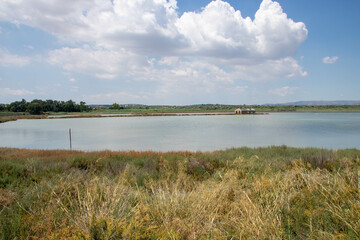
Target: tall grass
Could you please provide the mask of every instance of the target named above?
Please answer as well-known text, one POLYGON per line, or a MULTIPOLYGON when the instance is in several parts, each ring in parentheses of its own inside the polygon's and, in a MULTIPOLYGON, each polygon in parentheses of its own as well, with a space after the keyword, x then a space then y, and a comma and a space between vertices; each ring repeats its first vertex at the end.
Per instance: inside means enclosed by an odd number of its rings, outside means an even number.
POLYGON ((0 239, 306 239, 360 239, 360 151, 355 149, 333 151, 321 149, 303 149, 281 146, 264 148, 240 148, 208 153, 198 152, 170 152, 166 153, 148 152, 87 152, 24 150, 0 148, 0 239))
POLYGON ((34 115, 24 114, 12 113, 8 113, 0 112, 0 123, 3 123, 11 121, 15 121, 21 119, 42 119, 47 117, 44 115, 34 115))

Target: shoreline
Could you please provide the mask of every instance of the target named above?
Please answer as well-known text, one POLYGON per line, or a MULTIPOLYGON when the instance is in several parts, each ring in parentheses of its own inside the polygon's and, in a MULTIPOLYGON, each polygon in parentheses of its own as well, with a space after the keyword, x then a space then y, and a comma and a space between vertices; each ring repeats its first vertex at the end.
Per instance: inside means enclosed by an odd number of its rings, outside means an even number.
MULTIPOLYGON (((154 112, 138 113, 134 112, 118 113, 105 113, 107 112, 99 113, 80 113, 58 114, 60 115, 54 114, 32 115, 10 115, 0 116, 0 124, 11 121, 15 121, 21 119, 55 119, 78 118, 94 118, 117 117, 147 117, 170 116, 210 116, 233 115, 238 115, 231 112, 212 112, 200 111, 198 112, 173 112, 169 113, 165 112, 154 112)), ((267 115, 271 113, 332 113, 360 113, 360 111, 262 111, 254 114, 239 114, 240 116, 257 115, 267 115)))
POLYGON ((166 151, 148 149, 140 150, 133 149, 121 150, 102 149, 92 150, 70 149, 56 149, 28 148, 8 147, 4 146, 0 146, 0 151, 21 151, 29 153, 42 152, 46 154, 59 153, 59 152, 73 154, 81 154, 79 153, 88 154, 110 153, 113 154, 122 154, 127 153, 131 154, 135 153, 144 154, 150 153, 155 154, 180 154, 187 153, 192 155, 195 154, 214 154, 220 152, 235 151, 243 149, 247 149, 255 151, 269 149, 291 149, 301 151, 314 150, 319 151, 321 150, 333 152, 342 151, 349 151, 351 150, 360 151, 360 148, 353 147, 343 148, 335 148, 337 149, 318 147, 299 147, 287 145, 267 145, 269 146, 264 146, 250 147, 248 146, 230 147, 222 149, 206 150, 164 150, 166 151))
MULTIPOLYGON (((207 112, 190 112, 168 113, 154 113, 148 112, 150 113, 107 113, 83 114, 79 114, 75 113, 75 114, 69 113, 71 114, 53 115, 18 115, 0 116, 0 124, 11 121, 15 121, 19 119, 57 119, 78 118, 96 118, 119 117, 148 117, 171 116, 205 116, 228 115, 235 115, 237 114, 227 112, 221 113, 222 112, 217 113, 207 112)), ((269 113, 260 112, 253 114, 241 114, 244 115, 265 115, 269 113)))

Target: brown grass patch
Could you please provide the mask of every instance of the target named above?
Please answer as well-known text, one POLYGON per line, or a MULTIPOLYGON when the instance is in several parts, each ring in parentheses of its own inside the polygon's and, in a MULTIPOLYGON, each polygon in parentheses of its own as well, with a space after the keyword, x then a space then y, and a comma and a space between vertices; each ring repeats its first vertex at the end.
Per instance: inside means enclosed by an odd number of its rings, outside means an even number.
POLYGON ((15 193, 5 189, 0 188, 0 207, 2 207, 6 206, 10 204, 16 199, 16 195, 15 193))

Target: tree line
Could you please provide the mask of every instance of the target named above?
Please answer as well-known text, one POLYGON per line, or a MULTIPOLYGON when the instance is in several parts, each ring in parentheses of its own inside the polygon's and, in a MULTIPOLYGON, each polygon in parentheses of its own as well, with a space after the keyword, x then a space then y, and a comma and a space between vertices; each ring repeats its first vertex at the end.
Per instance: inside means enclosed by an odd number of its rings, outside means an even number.
POLYGON ((0 104, 0 111, 17 112, 27 112, 31 114, 36 114, 34 115, 42 114, 45 112, 77 112, 90 111, 91 109, 86 103, 82 101, 78 104, 71 100, 66 101, 48 100, 42 101, 44 100, 35 99, 28 103, 24 98, 20 101, 16 101, 9 104, 0 104))

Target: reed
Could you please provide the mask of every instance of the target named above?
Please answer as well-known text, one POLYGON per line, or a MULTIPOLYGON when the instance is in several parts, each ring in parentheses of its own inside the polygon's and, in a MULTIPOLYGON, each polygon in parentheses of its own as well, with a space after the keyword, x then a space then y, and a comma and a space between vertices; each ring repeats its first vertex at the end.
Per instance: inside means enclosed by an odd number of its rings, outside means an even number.
POLYGON ((43 119, 47 117, 44 115, 35 115, 21 114, 23 115, 17 114, 10 114, 6 113, 8 114, 0 114, 0 123, 3 123, 11 121, 15 121, 21 119, 43 119))
POLYGON ((352 149, 335 151, 309 148, 303 149, 281 146, 264 148, 241 148, 212 152, 113 152, 109 151, 93 152, 69 151, 58 150, 52 151, 0 148, 0 239, 305 239, 360 239, 360 150, 352 149))

